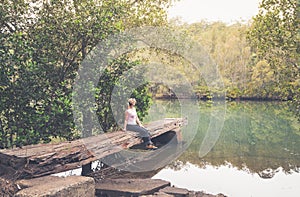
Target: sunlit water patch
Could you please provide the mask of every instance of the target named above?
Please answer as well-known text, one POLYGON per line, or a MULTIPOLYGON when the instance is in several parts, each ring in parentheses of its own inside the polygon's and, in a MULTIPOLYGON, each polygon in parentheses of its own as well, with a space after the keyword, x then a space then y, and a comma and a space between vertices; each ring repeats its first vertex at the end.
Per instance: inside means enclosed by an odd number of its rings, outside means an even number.
POLYGON ((217 167, 211 165, 207 165, 202 168, 199 167, 190 163, 186 163, 180 170, 175 170, 170 168, 166 168, 162 170, 152 178, 164 179, 171 182, 174 186, 196 191, 204 191, 208 193, 215 194, 222 193, 230 197, 267 197, 265 196, 279 197, 283 196, 288 197, 300 196, 300 174, 295 172, 290 174, 285 173, 282 168, 276 169, 276 173, 273 177, 268 179, 260 177, 257 173, 251 173, 246 167, 242 170, 238 169, 230 164, 228 164, 217 167))

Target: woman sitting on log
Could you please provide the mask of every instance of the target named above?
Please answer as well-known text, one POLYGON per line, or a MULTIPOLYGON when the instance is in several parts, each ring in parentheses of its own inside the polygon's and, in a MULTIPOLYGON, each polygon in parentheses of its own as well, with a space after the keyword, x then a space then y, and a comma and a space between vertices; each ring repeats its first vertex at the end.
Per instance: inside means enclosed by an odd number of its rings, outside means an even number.
POLYGON ((153 143, 151 140, 151 137, 149 131, 146 129, 144 127, 141 123, 139 119, 135 108, 136 100, 137 99, 131 98, 128 101, 128 108, 125 112, 124 131, 129 130, 127 131, 131 131, 138 132, 144 143, 148 149, 157 149, 157 148, 153 143))

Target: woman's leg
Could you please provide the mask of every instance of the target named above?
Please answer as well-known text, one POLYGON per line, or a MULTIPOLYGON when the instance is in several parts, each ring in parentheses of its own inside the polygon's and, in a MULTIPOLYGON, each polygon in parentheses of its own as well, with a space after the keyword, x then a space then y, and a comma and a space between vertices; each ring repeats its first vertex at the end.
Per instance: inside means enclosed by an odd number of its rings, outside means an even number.
POLYGON ((144 128, 139 126, 140 125, 127 125, 126 130, 138 132, 140 137, 141 137, 143 141, 146 145, 153 144, 152 140, 151 142, 151 137, 148 130, 144 128))

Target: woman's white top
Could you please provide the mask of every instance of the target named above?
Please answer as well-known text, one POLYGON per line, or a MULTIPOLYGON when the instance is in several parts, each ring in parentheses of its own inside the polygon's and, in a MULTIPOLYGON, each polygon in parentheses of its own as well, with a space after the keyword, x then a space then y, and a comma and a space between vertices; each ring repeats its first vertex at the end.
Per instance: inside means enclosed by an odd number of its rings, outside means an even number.
POLYGON ((137 113, 135 109, 133 108, 131 109, 127 109, 126 111, 128 115, 127 118, 127 124, 132 125, 136 125, 137 123, 137 113))

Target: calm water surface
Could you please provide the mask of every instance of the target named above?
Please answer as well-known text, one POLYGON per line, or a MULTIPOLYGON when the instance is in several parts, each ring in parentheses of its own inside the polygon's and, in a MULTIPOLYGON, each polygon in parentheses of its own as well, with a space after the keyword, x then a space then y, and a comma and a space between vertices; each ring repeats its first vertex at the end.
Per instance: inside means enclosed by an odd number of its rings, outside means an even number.
MULTIPOLYGON (((300 125, 295 116, 291 112, 286 103, 272 102, 230 102, 225 104, 226 106, 211 105, 203 102, 190 103, 194 107, 199 108, 199 117, 189 117, 189 119, 198 118, 200 120, 189 120, 189 125, 198 122, 196 135, 193 138, 192 142, 179 158, 156 174, 153 178, 158 178, 170 181, 174 186, 215 194, 222 193, 231 197, 250 197, 283 196, 287 197, 300 196, 300 125), (212 116, 218 116, 215 110, 220 107, 225 110, 220 132, 218 132, 218 137, 211 149, 205 155, 201 154, 201 146, 208 132, 212 132, 211 125, 217 122, 212 122, 212 116)), ((180 117, 182 114, 182 105, 177 101, 155 101, 151 108, 146 121, 149 121, 166 117, 180 117)))

